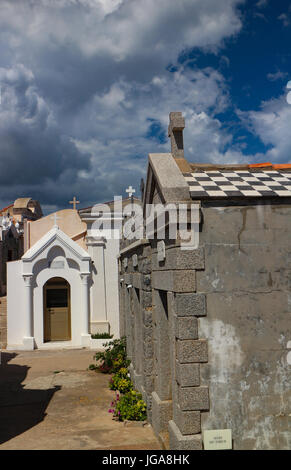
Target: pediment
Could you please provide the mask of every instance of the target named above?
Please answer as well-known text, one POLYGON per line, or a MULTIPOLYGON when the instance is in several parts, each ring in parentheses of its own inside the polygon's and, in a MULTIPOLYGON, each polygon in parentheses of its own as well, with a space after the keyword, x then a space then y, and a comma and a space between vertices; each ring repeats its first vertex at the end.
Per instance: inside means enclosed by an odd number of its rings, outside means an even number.
POLYGON ((82 261, 87 261, 91 259, 90 255, 67 235, 57 227, 53 227, 52 229, 33 245, 22 257, 22 262, 31 262, 35 260, 39 257, 45 252, 53 246, 59 246, 63 248, 66 253, 72 255, 78 259, 82 261))

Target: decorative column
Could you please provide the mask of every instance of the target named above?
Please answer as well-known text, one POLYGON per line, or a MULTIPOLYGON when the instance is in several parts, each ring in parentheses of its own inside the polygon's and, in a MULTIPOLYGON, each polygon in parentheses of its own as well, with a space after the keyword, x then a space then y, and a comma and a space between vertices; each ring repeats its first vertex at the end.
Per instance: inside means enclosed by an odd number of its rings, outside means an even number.
POLYGON ((92 274, 94 282, 91 291, 91 295, 90 297, 92 308, 90 320, 90 332, 94 334, 99 332, 110 333, 110 327, 107 315, 107 294, 106 287, 105 264, 105 255, 104 251, 106 242, 103 237, 89 236, 86 239, 86 244, 93 263, 92 270, 92 274), (98 305, 98 309, 93 307, 98 305))
POLYGON ((25 284, 24 297, 24 311, 25 315, 24 320, 25 321, 24 326, 24 330, 23 345, 25 350, 34 350, 33 323, 33 293, 32 289, 33 275, 31 274, 23 274, 24 284, 25 284))
POLYGON ((81 297, 82 301, 82 323, 81 327, 82 345, 85 346, 89 346, 90 342, 91 336, 89 332, 90 312, 89 289, 89 283, 90 273, 80 273, 82 289, 81 297))

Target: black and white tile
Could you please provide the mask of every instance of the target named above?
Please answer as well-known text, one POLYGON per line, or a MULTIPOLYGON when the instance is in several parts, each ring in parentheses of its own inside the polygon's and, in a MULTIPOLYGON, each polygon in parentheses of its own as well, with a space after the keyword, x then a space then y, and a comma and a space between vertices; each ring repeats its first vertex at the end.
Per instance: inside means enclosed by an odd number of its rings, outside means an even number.
POLYGON ((191 198, 231 197, 272 197, 276 196, 283 197, 291 197, 291 172, 269 171, 256 172, 239 170, 230 172, 213 170, 213 171, 189 173, 183 173, 189 187, 191 198))

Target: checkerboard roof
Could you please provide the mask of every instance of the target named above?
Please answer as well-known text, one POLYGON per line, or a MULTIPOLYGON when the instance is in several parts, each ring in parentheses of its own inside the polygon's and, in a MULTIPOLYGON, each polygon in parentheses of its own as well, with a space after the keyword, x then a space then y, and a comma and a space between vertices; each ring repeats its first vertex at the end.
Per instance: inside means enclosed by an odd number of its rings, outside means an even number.
POLYGON ((189 186, 190 194, 192 199, 217 198, 252 197, 291 197, 291 172, 287 170, 277 170, 271 169, 260 171, 256 168, 254 172, 253 168, 248 167, 248 169, 232 170, 220 169, 206 170, 197 170, 190 173, 183 173, 184 176, 189 186))

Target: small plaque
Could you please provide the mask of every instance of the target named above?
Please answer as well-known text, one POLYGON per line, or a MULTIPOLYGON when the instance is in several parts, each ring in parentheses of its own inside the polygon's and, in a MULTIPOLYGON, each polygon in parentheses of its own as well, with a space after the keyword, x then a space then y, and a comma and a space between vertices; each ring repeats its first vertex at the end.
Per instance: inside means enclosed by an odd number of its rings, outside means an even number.
POLYGON ((204 448, 206 450, 228 450, 232 449, 232 430, 230 429, 225 429, 221 430, 207 430, 203 432, 203 436, 204 448))

